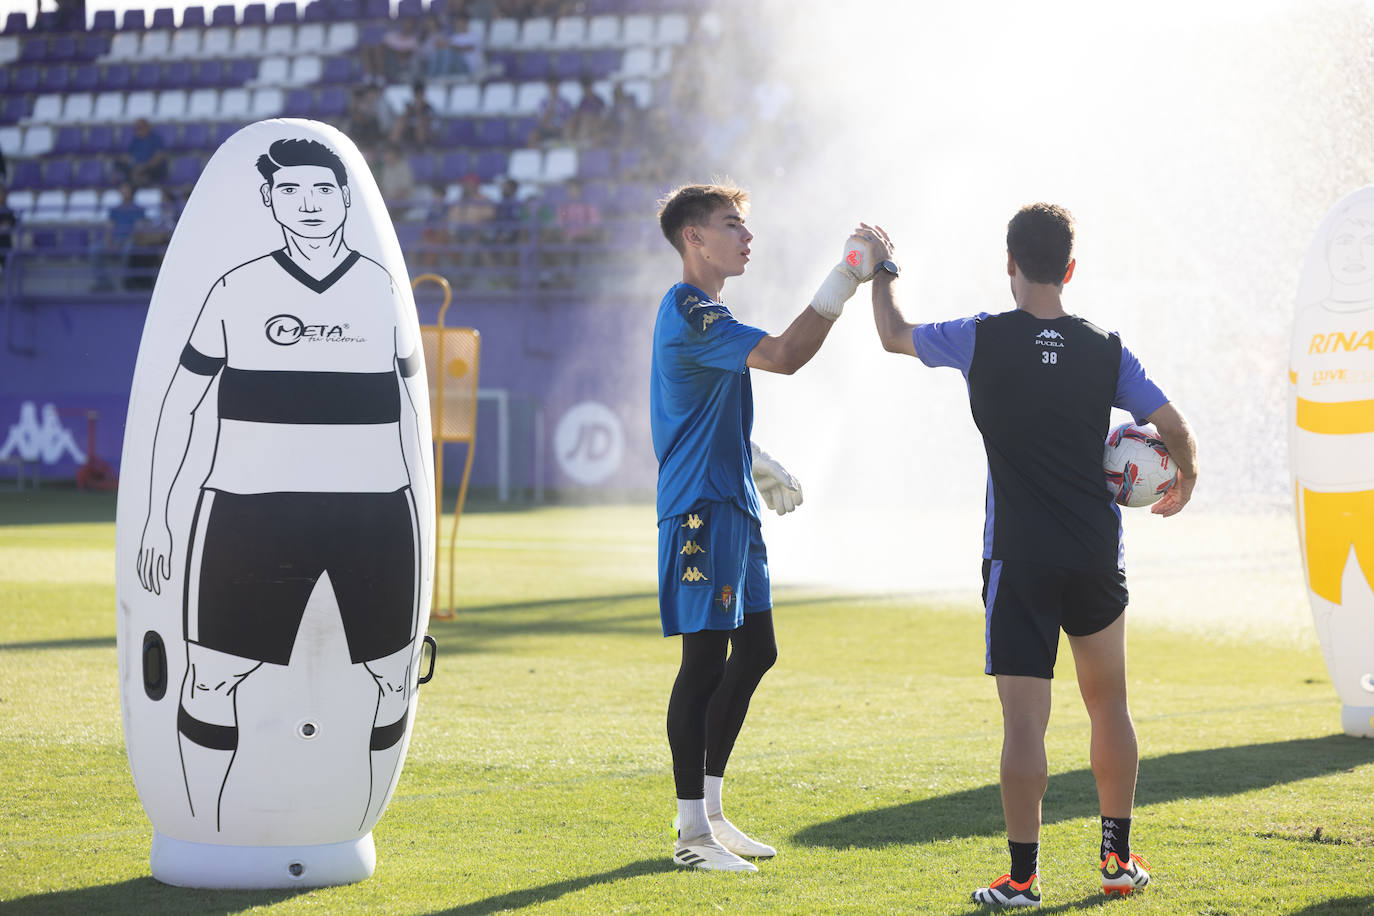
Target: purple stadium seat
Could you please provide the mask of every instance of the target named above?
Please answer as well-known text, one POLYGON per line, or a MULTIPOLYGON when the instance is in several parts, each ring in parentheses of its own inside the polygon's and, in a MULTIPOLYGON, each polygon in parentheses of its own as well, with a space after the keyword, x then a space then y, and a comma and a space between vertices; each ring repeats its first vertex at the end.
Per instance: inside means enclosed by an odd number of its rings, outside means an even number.
POLYGON ((44 68, 42 78, 43 92, 65 92, 70 88, 71 76, 70 68, 65 65, 50 65, 44 68))
POLYGON ((359 14, 355 17, 365 20, 386 20, 391 18, 391 6, 389 0, 351 0, 352 4, 359 14))
POLYGON ((74 170, 72 184, 76 187, 99 187, 104 185, 106 181, 106 159, 102 157, 85 157, 78 160, 74 170))
POLYGON ((305 6, 301 16, 301 21, 306 23, 315 22, 327 22, 330 18, 329 13, 324 0, 313 0, 305 6))
POLYGON ((164 28, 169 29, 175 28, 175 22, 174 11, 170 8, 160 8, 154 10, 150 28, 156 29, 160 29, 164 28))
POLYGON ((603 149, 587 149, 580 151, 578 158, 578 174, 580 178, 589 179, 608 179, 612 177, 611 158, 609 150, 603 149))
POLYGON ((52 32, 58 31, 62 28, 61 17, 54 11, 39 13, 36 24, 35 31, 52 32))
POLYGON ((0 92, 7 91, 10 87, 12 71, 9 67, 0 66, 0 92))
POLYGON ((91 232, 88 228, 79 226, 66 226, 57 231, 56 247, 57 253, 68 256, 84 256, 90 251, 91 241, 91 232))
POLYGON ((242 86, 256 78, 258 67, 258 59, 252 58, 240 58, 230 62, 224 85, 233 87, 242 86))
POLYGON ((319 116, 328 117, 341 117, 347 112, 348 104, 348 91, 340 87, 331 87, 319 91, 316 107, 316 112, 319 116))
POLYGON ((526 52, 516 56, 514 78, 521 80, 543 80, 548 78, 551 70, 551 62, 550 55, 544 52, 526 52))
POLYGON ((80 152, 83 148, 83 138, 80 126, 69 125, 57 128, 52 153, 59 155, 66 155, 80 152))
POLYGON ((221 145, 235 133, 245 125, 241 122, 235 121, 223 121, 214 125, 212 133, 212 144, 217 147, 221 145))
POLYGON ((87 131, 84 144, 85 152, 106 155, 111 154, 115 148, 113 128, 107 125, 91 125, 87 131))
POLYGON ((476 146, 476 122, 473 118, 462 117, 448 120, 442 128, 442 135, 447 146, 476 146))
POLYGON ((425 185, 432 184, 437 178, 439 171, 438 157, 433 153, 420 153, 410 157, 410 165, 417 183, 425 185))
MULTIPOLYGON (((112 150, 116 152, 123 152, 127 149, 134 135, 134 126, 131 124, 122 124, 114 127, 111 140, 112 146, 112 150)), ((155 127, 153 128, 160 132, 159 128, 155 127)))
POLYGON ((411 222, 397 222, 394 227, 396 231, 398 241, 403 249, 409 248, 421 244, 424 224, 411 222))
POLYGON ((604 209, 608 206, 612 199, 613 183, 605 181, 589 181, 584 184, 583 198, 587 202, 595 205, 599 208, 604 209))
POLYGON ((522 117, 511 120, 509 128, 510 144, 519 146, 527 144, 535 131, 539 120, 535 117, 522 117))
POLYGON ((199 176, 202 169, 202 162, 200 157, 195 155, 182 155, 172 159, 169 168, 168 183, 174 185, 192 185, 199 176))
POLYGON ((480 118, 475 121, 475 131, 473 145, 487 147, 504 147, 510 145, 510 125, 506 118, 480 118))
POLYGON ((50 43, 47 38, 35 37, 29 37, 20 44, 20 60, 26 62, 42 62, 48 60, 50 55, 50 43))
POLYGON ((609 49, 599 49, 589 53, 585 62, 585 75, 598 79, 606 78, 621 69, 623 53, 617 50, 609 49))
POLYGON ((125 10, 121 22, 121 31, 143 31, 145 28, 145 15, 143 9, 132 9, 130 10, 125 10))
POLYGON ((624 12, 623 7, 626 5, 624 0, 588 0, 585 11, 587 16, 602 14, 618 14, 624 12))
POLYGON ((78 92, 94 92, 102 88, 99 67, 93 64, 84 64, 73 68, 69 91, 78 92))
POLYGON ((111 44, 111 37, 106 34, 87 34, 80 39, 80 46, 75 59, 84 62, 93 61, 105 55, 109 51, 111 44))
POLYGON ((212 145, 211 129, 209 124, 202 122, 192 122, 184 125, 180 139, 180 145, 182 149, 193 150, 208 150, 212 145))
POLYGON ((50 39, 49 60, 54 61, 72 61, 80 58, 79 44, 76 37, 69 35, 61 35, 50 39))
POLYGON ((226 65, 221 61, 212 59, 201 61, 195 70, 191 83, 194 87, 219 87, 225 84, 227 79, 226 65))
POLYGON ((195 6, 189 6, 183 10, 182 28, 204 28, 206 24, 205 12, 203 7, 195 6))
POLYGON ((400 0, 397 10, 397 18, 417 18, 423 16, 425 13, 421 0, 400 0))
POLYGON ((246 5, 243 9, 243 14, 242 25, 265 25, 267 22, 267 9, 265 3, 253 3, 246 5))
POLYGON ((285 97, 282 114, 288 117, 310 117, 314 112, 315 107, 314 94, 310 89, 296 88, 288 91, 285 97))
POLYGON ((114 32, 117 28, 117 19, 115 11, 111 10, 97 10, 94 14, 91 29, 96 32, 114 32))
POLYGON ((508 153, 504 150, 486 150, 479 152, 474 158, 470 169, 485 181, 493 179, 505 172, 509 157, 508 153))
POLYGON ((134 90, 143 90, 156 89, 161 83, 162 64, 155 62, 144 62, 136 65, 133 70, 130 81, 130 88, 134 90))
POLYGON ((471 170, 471 155, 464 150, 452 150, 442 154, 439 161, 438 178, 443 181, 451 183, 458 181, 471 170))
POLYGON ((5 123, 17 123, 27 117, 31 111, 31 102, 27 96, 10 95, 3 101, 3 109, 0 109, 0 119, 5 123))
POLYGON ((447 14, 448 10, 448 5, 447 0, 430 0, 429 9, 430 16, 441 17, 447 14))
POLYGON ((109 64, 104 69, 104 74, 100 81, 99 91, 107 91, 126 90, 132 82, 132 70, 130 66, 123 64, 109 64))
POLYGON ((325 84, 337 84, 352 83, 358 81, 361 76, 361 65, 357 58, 352 56, 327 57, 324 61, 321 78, 321 82, 325 84))
POLYGON ((213 26, 227 26, 231 27, 237 25, 237 16, 235 7, 231 4, 221 4, 214 8, 210 24, 213 26))
POLYGON ((42 171, 42 186, 50 188, 69 188, 72 184, 74 170, 72 160, 66 157, 45 157, 46 162, 42 171))
POLYGON ((160 86, 167 89, 185 89, 190 87, 192 78, 192 65, 190 60, 174 60, 167 63, 163 72, 160 86))
POLYGON ((41 177, 41 171, 38 159, 15 159, 10 167, 11 175, 6 187, 12 190, 21 189, 32 189, 39 186, 41 177))
POLYGON ((552 75, 561 80, 571 80, 581 78, 584 67, 584 58, 582 52, 572 51, 557 52, 553 58, 552 75))
POLYGON ((273 24, 295 24, 298 20, 298 13, 296 3, 292 0, 286 0, 288 1, 279 3, 274 7, 273 20, 273 24))
POLYGON ((24 34, 29 32, 26 14, 19 12, 11 12, 6 19, 3 34, 8 35, 13 35, 24 34))
MULTIPOLYGON (((362 0, 334 0, 328 6, 329 18, 340 21, 356 21, 364 16, 362 0)), ((389 1, 386 15, 389 15, 389 1)))
POLYGON ((356 48, 370 47, 380 44, 389 27, 386 23, 376 22, 362 23, 356 48))
POLYGON ((12 72, 12 77, 10 85, 11 91, 31 93, 38 91, 40 86, 40 67, 31 64, 16 67, 12 72))

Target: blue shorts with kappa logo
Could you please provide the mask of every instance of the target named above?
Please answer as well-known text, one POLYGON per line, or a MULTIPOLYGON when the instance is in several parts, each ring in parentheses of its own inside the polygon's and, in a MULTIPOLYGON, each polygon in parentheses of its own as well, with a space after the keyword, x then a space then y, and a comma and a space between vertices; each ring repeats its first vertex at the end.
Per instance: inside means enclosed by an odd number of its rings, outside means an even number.
POLYGON ((772 608, 771 589, 766 552, 758 521, 731 503, 711 502, 701 504, 687 514, 663 520, 659 527, 659 603, 664 637, 707 630, 733 630, 742 624, 744 614, 767 611, 772 608))

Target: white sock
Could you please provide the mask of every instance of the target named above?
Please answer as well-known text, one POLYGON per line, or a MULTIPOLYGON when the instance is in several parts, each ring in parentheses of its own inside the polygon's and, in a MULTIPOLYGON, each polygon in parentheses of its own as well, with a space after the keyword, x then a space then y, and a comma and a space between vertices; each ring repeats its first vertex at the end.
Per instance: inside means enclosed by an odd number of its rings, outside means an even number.
POLYGON ((678 829, 679 839, 686 840, 695 839, 711 833, 707 817, 705 802, 701 799, 678 799, 679 823, 678 829))
POLYGON ((706 775, 704 784, 705 790, 705 807, 708 817, 723 819, 722 792, 723 777, 706 775))

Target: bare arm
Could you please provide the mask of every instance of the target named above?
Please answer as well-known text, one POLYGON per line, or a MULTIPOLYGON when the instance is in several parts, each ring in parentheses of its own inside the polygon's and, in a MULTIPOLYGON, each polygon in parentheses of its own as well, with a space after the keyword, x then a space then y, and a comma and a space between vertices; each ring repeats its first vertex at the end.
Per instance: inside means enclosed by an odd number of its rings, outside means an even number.
POLYGON ((791 375, 807 363, 817 353, 835 323, 821 315, 808 305, 781 335, 761 338, 747 358, 747 365, 751 368, 782 374, 791 375))
POLYGON ((1166 403, 1147 418, 1148 422, 1154 425, 1178 470, 1179 476, 1178 485, 1174 487, 1152 507, 1152 513, 1167 517, 1176 514, 1183 509, 1190 500, 1197 478, 1197 446, 1190 427, 1181 413, 1172 403, 1166 403))
POLYGON ((872 293, 874 319, 879 337, 886 351, 916 356, 913 335, 914 325, 906 321, 897 304, 894 289, 896 277, 889 273, 881 271, 873 278, 872 293))

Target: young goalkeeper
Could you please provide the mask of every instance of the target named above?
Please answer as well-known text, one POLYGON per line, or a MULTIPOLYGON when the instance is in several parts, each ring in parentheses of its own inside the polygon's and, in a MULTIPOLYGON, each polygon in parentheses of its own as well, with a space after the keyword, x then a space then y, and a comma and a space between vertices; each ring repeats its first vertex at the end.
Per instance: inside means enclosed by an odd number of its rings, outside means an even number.
POLYGON ((753 236, 745 225, 749 197, 743 189, 726 185, 690 185, 674 190, 662 203, 658 218, 664 235, 683 258, 683 280, 668 291, 659 307, 654 333, 650 391, 650 420, 659 467, 657 498, 661 622, 665 636, 682 635, 682 660, 668 706, 667 724, 680 822, 673 860, 682 866, 749 873, 758 869, 743 857, 770 858, 776 850, 749 837, 724 817, 720 793, 726 765, 756 686, 777 658, 767 557, 760 530, 758 490, 768 507, 784 515, 802 502, 801 486, 780 465, 750 441, 753 416, 750 368, 791 375, 815 355, 856 287, 871 277, 868 245, 877 238, 870 229, 859 229, 811 302, 781 335, 773 336, 737 321, 720 295, 726 279, 745 272, 753 236))

